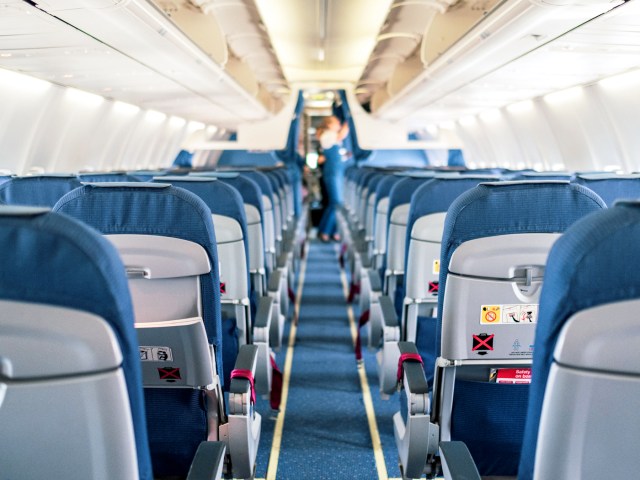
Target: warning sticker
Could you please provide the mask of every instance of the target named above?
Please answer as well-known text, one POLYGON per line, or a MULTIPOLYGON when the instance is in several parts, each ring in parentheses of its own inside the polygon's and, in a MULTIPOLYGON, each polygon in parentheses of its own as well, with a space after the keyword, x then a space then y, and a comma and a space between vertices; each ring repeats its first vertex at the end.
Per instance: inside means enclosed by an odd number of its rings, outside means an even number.
POLYGON ((496 324, 501 323, 501 305, 482 305, 481 318, 481 324, 496 324))
POLYGON ((164 368, 158 368, 159 378, 161 380, 166 380, 170 382, 181 379, 180 368, 170 367, 166 367, 164 368))
POLYGON ((437 295, 439 290, 439 282, 435 281, 436 282, 429 282, 428 287, 428 293, 432 294, 437 295))
POLYGON ((438 259, 434 259, 433 261, 432 270, 432 274, 437 275, 439 275, 440 271, 440 260, 438 259))
POLYGON ((477 353, 479 355, 486 355, 490 351, 494 350, 493 344, 494 334, 481 333, 472 335, 472 351, 477 353))
POLYGON ((171 348, 167 347, 159 346, 139 346, 140 361, 173 361, 173 357, 171 348))
POLYGON ((504 304, 502 305, 482 305, 480 323, 485 324, 530 324, 537 323, 538 311, 538 304, 504 304))
POLYGON ((495 383, 514 384, 531 384, 531 368, 506 368, 504 369, 499 369, 496 371, 495 378, 495 383))

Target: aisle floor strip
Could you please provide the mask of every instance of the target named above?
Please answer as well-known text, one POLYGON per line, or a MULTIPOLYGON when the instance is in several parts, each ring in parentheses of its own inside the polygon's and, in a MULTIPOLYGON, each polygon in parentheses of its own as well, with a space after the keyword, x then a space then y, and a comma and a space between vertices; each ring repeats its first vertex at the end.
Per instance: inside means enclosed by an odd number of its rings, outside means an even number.
MULTIPOLYGON (((367 377, 364 363, 360 363, 357 367, 362 391, 363 399, 372 442, 375 462, 379 480, 389 480, 381 443, 370 389, 367 377)), ((347 312, 353 345, 355 344, 357 333, 357 329, 352 305, 347 303, 347 312)), ((340 275, 345 299, 348 298, 349 290, 346 274, 344 269, 340 269, 340 275)))
POLYGON ((282 391, 280 411, 277 417, 272 443, 270 456, 266 476, 266 480, 276 480, 276 476, 280 452, 289 388, 292 365, 297 328, 297 320, 299 317, 300 307, 303 290, 306 271, 308 254, 304 256, 301 265, 294 307, 294 314, 291 321, 287 353, 285 359, 282 391))

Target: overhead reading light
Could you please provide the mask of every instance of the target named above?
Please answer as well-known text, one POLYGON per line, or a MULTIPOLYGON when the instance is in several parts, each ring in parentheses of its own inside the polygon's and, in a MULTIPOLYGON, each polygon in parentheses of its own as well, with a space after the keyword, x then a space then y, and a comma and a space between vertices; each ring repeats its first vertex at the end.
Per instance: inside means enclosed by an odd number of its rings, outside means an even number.
POLYGON ((205 128, 205 124, 201 122, 194 121, 192 121, 188 123, 188 128, 193 131, 200 130, 205 128))

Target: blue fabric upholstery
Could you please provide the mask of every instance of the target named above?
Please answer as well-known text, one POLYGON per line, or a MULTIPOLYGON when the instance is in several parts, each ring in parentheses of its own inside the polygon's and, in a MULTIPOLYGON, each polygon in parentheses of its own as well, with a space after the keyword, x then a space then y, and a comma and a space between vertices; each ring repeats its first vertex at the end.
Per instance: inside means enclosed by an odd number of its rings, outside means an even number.
POLYGON ((565 172, 535 172, 525 171, 519 173, 515 179, 527 180, 531 181, 538 180, 536 181, 545 180, 552 180, 569 181, 571 178, 571 173, 565 172))
POLYGON ((134 180, 132 181, 138 181, 142 182, 151 181, 154 177, 166 175, 169 173, 165 170, 139 170, 135 171, 131 171, 126 173, 134 180))
POLYGON ((423 167, 429 164, 428 158, 424 150, 410 149, 405 150, 374 150, 362 165, 371 166, 390 166, 423 167))
POLYGON ((496 178, 489 175, 462 175, 454 177, 444 177, 440 178, 436 177, 417 188, 411 197, 411 203, 407 226, 407 233, 405 247, 405 270, 406 272, 411 232, 414 224, 420 217, 431 214, 442 212, 446 212, 451 204, 458 196, 482 182, 496 180, 496 178))
POLYGON ((221 155, 217 163, 218 167, 227 166, 235 167, 242 166, 272 166, 277 164, 279 160, 274 152, 253 152, 245 150, 226 150, 221 155))
POLYGON ((207 406, 204 394, 201 390, 187 389, 173 389, 145 388, 145 402, 147 414, 147 425, 150 441, 151 457, 156 475, 169 476, 183 476, 188 472, 196 450, 200 442, 207 440, 207 406))
POLYGON ((519 471, 519 479, 526 480, 532 479, 540 417, 547 379, 559 333, 568 319, 577 312, 608 303, 640 298, 639 240, 640 236, 640 205, 636 202, 621 202, 607 210, 591 214, 573 224, 554 245, 549 255, 541 297, 534 352, 531 391, 528 405, 526 426, 519 471))
POLYGON ((271 200, 272 204, 275 209, 274 197, 275 193, 270 180, 264 173, 256 171, 239 171, 240 175, 244 177, 252 180, 258 185, 261 190, 262 194, 266 196, 271 200))
POLYGON ((218 365, 222 367, 222 352, 219 280, 217 274, 219 270, 214 230, 210 211, 206 204, 196 195, 183 189, 167 185, 153 184, 156 188, 150 188, 149 184, 132 183, 109 186, 86 185, 67 194, 55 205, 54 210, 67 214, 84 222, 104 234, 126 234, 157 235, 178 238, 193 242, 203 247, 207 254, 211 263, 211 273, 201 276, 202 299, 209 298, 213 301, 203 301, 203 319, 209 342, 216 346, 218 365))
POLYGON ((459 196, 452 204, 448 211, 443 233, 439 283, 438 310, 438 326, 436 350, 440 355, 440 340, 443 302, 449 263, 455 249, 464 242, 479 238, 501 235, 523 233, 561 233, 577 220, 587 214, 605 207, 604 202, 592 191, 582 186, 562 181, 534 182, 519 182, 489 183, 481 184, 459 196))
POLYGON ((432 387, 434 378, 432 365, 435 365, 436 357, 433 347, 435 343, 436 333, 437 319, 434 317, 418 316, 416 324, 416 335, 415 344, 421 356, 425 366, 429 366, 429 368, 425 368, 426 377, 430 388, 432 387))
POLYGON ((6 216, 6 208, 0 208, 0 299, 47 304, 83 310, 102 317, 112 327, 123 355, 122 367, 128 391, 134 428, 140 476, 142 480, 153 480, 146 427, 142 379, 132 305, 123 265, 113 246, 93 229, 62 214, 48 212, 37 215, 6 216))
MULTIPOLYGON (((86 185, 67 194, 53 208, 83 221, 105 234, 132 234, 166 236, 187 240, 202 246, 209 258, 212 271, 200 276, 203 321, 209 342, 214 345, 223 385, 228 385, 231 366, 225 364, 223 360, 237 357, 237 347, 225 334, 228 327, 223 329, 221 315, 218 259, 211 213, 206 204, 196 195, 183 189, 166 184, 136 183, 86 185)), ((186 475, 188 469, 187 465, 195 455, 196 439, 179 437, 174 431, 195 431, 198 423, 206 430, 206 417, 197 412, 195 419, 190 409, 179 411, 167 409, 166 405, 173 405, 183 393, 177 393, 172 389, 162 389, 152 394, 158 403, 148 405, 148 420, 163 414, 167 428, 150 430, 150 442, 153 458, 157 460, 161 455, 153 447, 171 441, 173 445, 170 450, 175 454, 170 462, 166 460, 154 464, 155 474, 159 476, 172 475, 176 468, 181 467, 180 475, 186 475), (182 425, 182 417, 190 416, 190 426, 182 425), (172 433, 168 438, 165 432, 169 429, 172 433), (167 417, 168 410, 172 416, 167 417), (169 470, 163 470, 168 465, 169 470)))
POLYGON ((242 197, 244 203, 251 205, 258 209, 261 218, 263 218, 264 210, 262 199, 262 193, 258 184, 253 180, 245 177, 236 172, 200 172, 202 173, 192 174, 190 176, 218 178, 222 182, 235 188, 242 197))
POLYGON ((125 172, 114 172, 112 173, 83 173, 78 175, 79 180, 84 183, 112 182, 134 182, 139 180, 125 172))
POLYGON ((370 177, 368 184, 367 182, 367 186, 369 193, 369 195, 377 191, 377 188, 381 181, 389 176, 389 174, 381 172, 377 172, 374 176, 370 177))
POLYGON ((481 475, 515 475, 518 468, 518 460, 526 414, 527 399, 530 385, 518 385, 456 380, 451 423, 451 439, 465 442, 481 475))
POLYGON ((594 175, 578 175, 573 182, 583 185, 597 193, 605 202, 608 206, 612 206, 615 201, 621 199, 636 199, 640 198, 640 175, 628 175, 624 176, 610 175, 594 175))
MULTIPOLYGON (((434 174, 431 172, 421 172, 415 176, 406 176, 394 184, 389 194, 389 204, 387 222, 387 233, 389 231, 393 209, 400 205, 410 203, 412 195, 418 187, 431 180, 434 174)), ((398 281, 394 303, 397 314, 401 316, 402 302, 404 295, 404 279, 398 281)), ((386 255, 383 259, 382 271, 385 271, 387 266, 386 255)))
MULTIPOLYGON (((243 205, 243 199, 235 188, 213 178, 201 177, 181 177, 165 176, 154 179, 154 183, 167 183, 187 190, 195 194, 202 199, 213 214, 229 217, 237 221, 240 225, 243 237, 246 260, 249 265, 249 251, 246 216, 243 205)), ((250 285, 249 278, 246 283, 250 285)))
POLYGON ((7 204, 16 205, 43 206, 51 208, 64 195, 70 191, 81 186, 80 181, 74 176, 31 176, 27 177, 14 177, 10 180, 0 185, 0 202, 7 204))
MULTIPOLYGON (((605 208, 604 203, 596 194, 582 186, 559 181, 549 182, 510 182, 481 184, 462 194, 450 205, 445 223, 442 242, 438 315, 434 350, 439 357, 441 350, 442 318, 444 296, 451 257, 456 248, 465 242, 479 238, 511 234, 536 233, 561 233, 584 215, 605 208)), ((515 475, 524 427, 524 413, 526 409, 526 393, 520 393, 521 389, 493 388, 497 385, 472 385, 468 383, 459 391, 457 385, 454 394, 454 409, 452 413, 452 439, 457 441, 459 435, 467 442, 471 452, 477 458, 480 475, 515 475), (478 429, 478 425, 488 428, 496 428, 491 438, 491 442, 487 441, 488 431, 478 429), (465 394, 469 388, 468 400, 459 403, 458 396, 465 394), (509 426, 502 424, 507 415, 514 415, 509 426), (491 457, 486 458, 487 447, 494 446, 491 457), (478 408, 482 410, 483 419, 479 417, 478 408), (474 413, 473 404, 477 404, 474 413)), ((500 385, 500 387, 518 387, 518 385, 500 385)))
POLYGON ((403 178, 395 175, 387 175, 379 182, 376 189, 376 194, 375 207, 376 211, 379 201, 385 198, 388 198, 392 188, 396 183, 403 178))
POLYGON ((389 194, 389 214, 388 221, 390 222, 392 212, 397 206, 410 203, 413 195, 417 188, 421 186, 425 183, 433 179, 433 175, 430 171, 424 176, 406 176, 394 184, 389 194))

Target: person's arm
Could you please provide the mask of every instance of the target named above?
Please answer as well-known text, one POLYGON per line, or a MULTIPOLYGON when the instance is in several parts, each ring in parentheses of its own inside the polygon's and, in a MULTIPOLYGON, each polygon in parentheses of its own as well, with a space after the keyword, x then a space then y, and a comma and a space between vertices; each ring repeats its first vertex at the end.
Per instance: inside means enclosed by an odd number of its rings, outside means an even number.
POLYGON ((349 133, 349 126, 347 122, 345 120, 337 134, 337 137, 340 142, 341 141, 345 139, 349 133))

